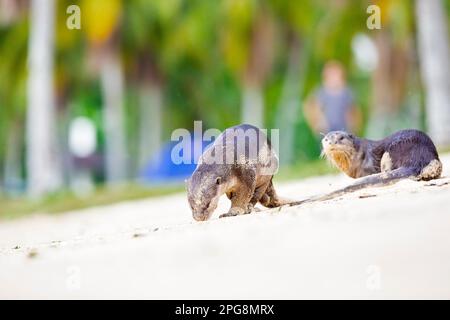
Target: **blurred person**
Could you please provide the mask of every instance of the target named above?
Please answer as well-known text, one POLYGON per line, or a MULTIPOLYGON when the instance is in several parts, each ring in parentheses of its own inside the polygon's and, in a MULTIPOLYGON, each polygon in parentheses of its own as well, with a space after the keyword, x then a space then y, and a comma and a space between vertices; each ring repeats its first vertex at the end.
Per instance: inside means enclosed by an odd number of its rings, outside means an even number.
POLYGON ((324 134, 333 131, 346 131, 357 132, 360 130, 362 117, 360 111, 355 105, 352 91, 347 85, 346 77, 344 68, 341 63, 334 61, 328 61, 324 67, 322 75, 323 82, 320 88, 306 102, 304 106, 304 113, 307 121, 311 128, 318 134, 324 134))

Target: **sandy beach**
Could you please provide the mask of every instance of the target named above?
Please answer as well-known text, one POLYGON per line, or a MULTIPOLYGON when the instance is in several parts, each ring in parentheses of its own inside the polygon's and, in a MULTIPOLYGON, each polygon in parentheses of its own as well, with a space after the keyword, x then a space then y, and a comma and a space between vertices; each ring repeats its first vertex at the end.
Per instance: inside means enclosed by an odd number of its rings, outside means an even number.
MULTIPOLYGON (((444 178, 428 182, 403 181, 388 187, 366 189, 331 201, 264 211, 249 215, 223 219, 218 219, 219 214, 228 211, 229 202, 224 196, 211 221, 201 223, 193 221, 184 193, 152 199, 130 202, 56 215, 41 213, 17 220, 0 222, 0 299, 23 298, 89 299, 106 298, 149 299, 343 299, 450 298, 450 154, 442 157, 444 164, 444 178)), ((299 199, 333 190, 351 183, 352 179, 339 175, 330 175, 274 185, 282 196, 299 199)))

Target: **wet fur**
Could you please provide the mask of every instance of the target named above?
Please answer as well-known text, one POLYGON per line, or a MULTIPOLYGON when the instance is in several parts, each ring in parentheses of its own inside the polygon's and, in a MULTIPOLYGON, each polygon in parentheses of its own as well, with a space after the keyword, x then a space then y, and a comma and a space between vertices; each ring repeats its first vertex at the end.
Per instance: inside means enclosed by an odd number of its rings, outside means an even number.
POLYGON ((262 174, 262 168, 270 166, 278 167, 278 159, 271 147, 270 140, 256 127, 244 124, 226 130, 255 130, 260 134, 256 140, 246 143, 244 153, 239 153, 236 139, 230 139, 226 131, 219 136, 211 147, 207 149, 188 183, 188 199, 195 220, 202 221, 209 219, 216 207, 220 197, 225 193, 231 201, 231 207, 228 213, 221 215, 223 217, 251 213, 258 202, 265 206, 270 208, 291 202, 277 197, 272 181, 273 175, 262 174), (208 164, 208 159, 221 150, 225 161, 226 155, 231 155, 234 160, 233 164, 208 164), (248 149, 248 145, 256 145, 258 151, 256 156, 251 156, 248 149), (220 183, 216 184, 217 177, 220 177, 220 183))
POLYGON ((389 185, 403 179, 425 180, 438 179, 442 173, 442 164, 435 146, 431 139, 423 132, 416 130, 402 130, 382 140, 376 141, 355 137, 346 133, 341 146, 337 145, 324 150, 323 154, 338 168, 352 178, 362 178, 361 180, 347 187, 328 194, 311 198, 307 200, 293 203, 290 205, 296 205, 309 202, 327 200, 368 187, 389 185))
MULTIPOLYGON (((389 166, 391 170, 402 168, 408 168, 412 170, 414 176, 419 176, 422 170, 425 168, 434 160, 440 161, 437 151, 431 139, 423 132, 416 130, 402 130, 380 141, 374 141, 362 138, 354 137, 352 147, 347 146, 340 151, 335 150, 331 153, 326 155, 340 169, 353 178, 360 178, 372 174, 381 172, 382 165, 381 161, 388 153, 389 157, 389 166), (341 158, 348 162, 347 164, 341 164, 336 160, 341 158)), ((440 172, 430 177, 432 179, 440 176, 440 172)))

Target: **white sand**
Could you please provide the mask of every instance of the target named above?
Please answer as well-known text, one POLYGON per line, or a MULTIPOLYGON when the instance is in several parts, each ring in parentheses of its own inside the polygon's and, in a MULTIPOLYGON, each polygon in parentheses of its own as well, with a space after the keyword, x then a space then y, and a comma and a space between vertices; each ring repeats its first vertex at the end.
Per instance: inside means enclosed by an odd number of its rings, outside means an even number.
MULTIPOLYGON (((431 182, 403 181, 393 186, 366 190, 331 201, 225 219, 216 219, 219 214, 227 211, 229 203, 225 196, 211 221, 204 223, 193 222, 184 194, 101 207, 54 216, 44 214, 0 224, 0 298, 158 298, 187 299, 244 298, 267 299, 340 298, 450 298, 450 177, 450 154, 443 157, 445 178, 431 182)), ((298 199, 336 189, 353 181, 341 175, 309 179, 293 183, 276 185, 281 195, 298 199)))

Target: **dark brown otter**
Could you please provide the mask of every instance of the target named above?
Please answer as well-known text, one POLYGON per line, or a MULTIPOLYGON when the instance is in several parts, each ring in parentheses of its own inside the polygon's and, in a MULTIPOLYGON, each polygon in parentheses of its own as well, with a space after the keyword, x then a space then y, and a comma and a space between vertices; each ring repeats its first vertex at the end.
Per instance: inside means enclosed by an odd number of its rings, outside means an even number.
POLYGON ((217 207, 219 199, 225 193, 231 201, 231 207, 229 212, 219 217, 225 217, 246 214, 252 212, 256 203, 260 202, 263 206, 271 208, 280 206, 291 202, 278 197, 273 186, 272 179, 278 168, 278 157, 272 149, 270 141, 261 130, 251 125, 243 124, 225 130, 203 154, 196 169, 187 183, 188 200, 195 220, 202 221, 208 220, 217 207))
POLYGON ((305 201, 292 203, 297 204, 313 201, 326 200, 370 186, 382 186, 394 183, 402 179, 409 178, 417 180, 428 180, 440 178, 442 171, 442 165, 434 143, 425 133, 417 130, 402 130, 379 141, 375 141, 357 137, 349 133, 340 131, 327 134, 322 141, 323 155, 327 157, 332 164, 352 178, 364 178, 354 184, 326 195, 314 197, 305 201))

